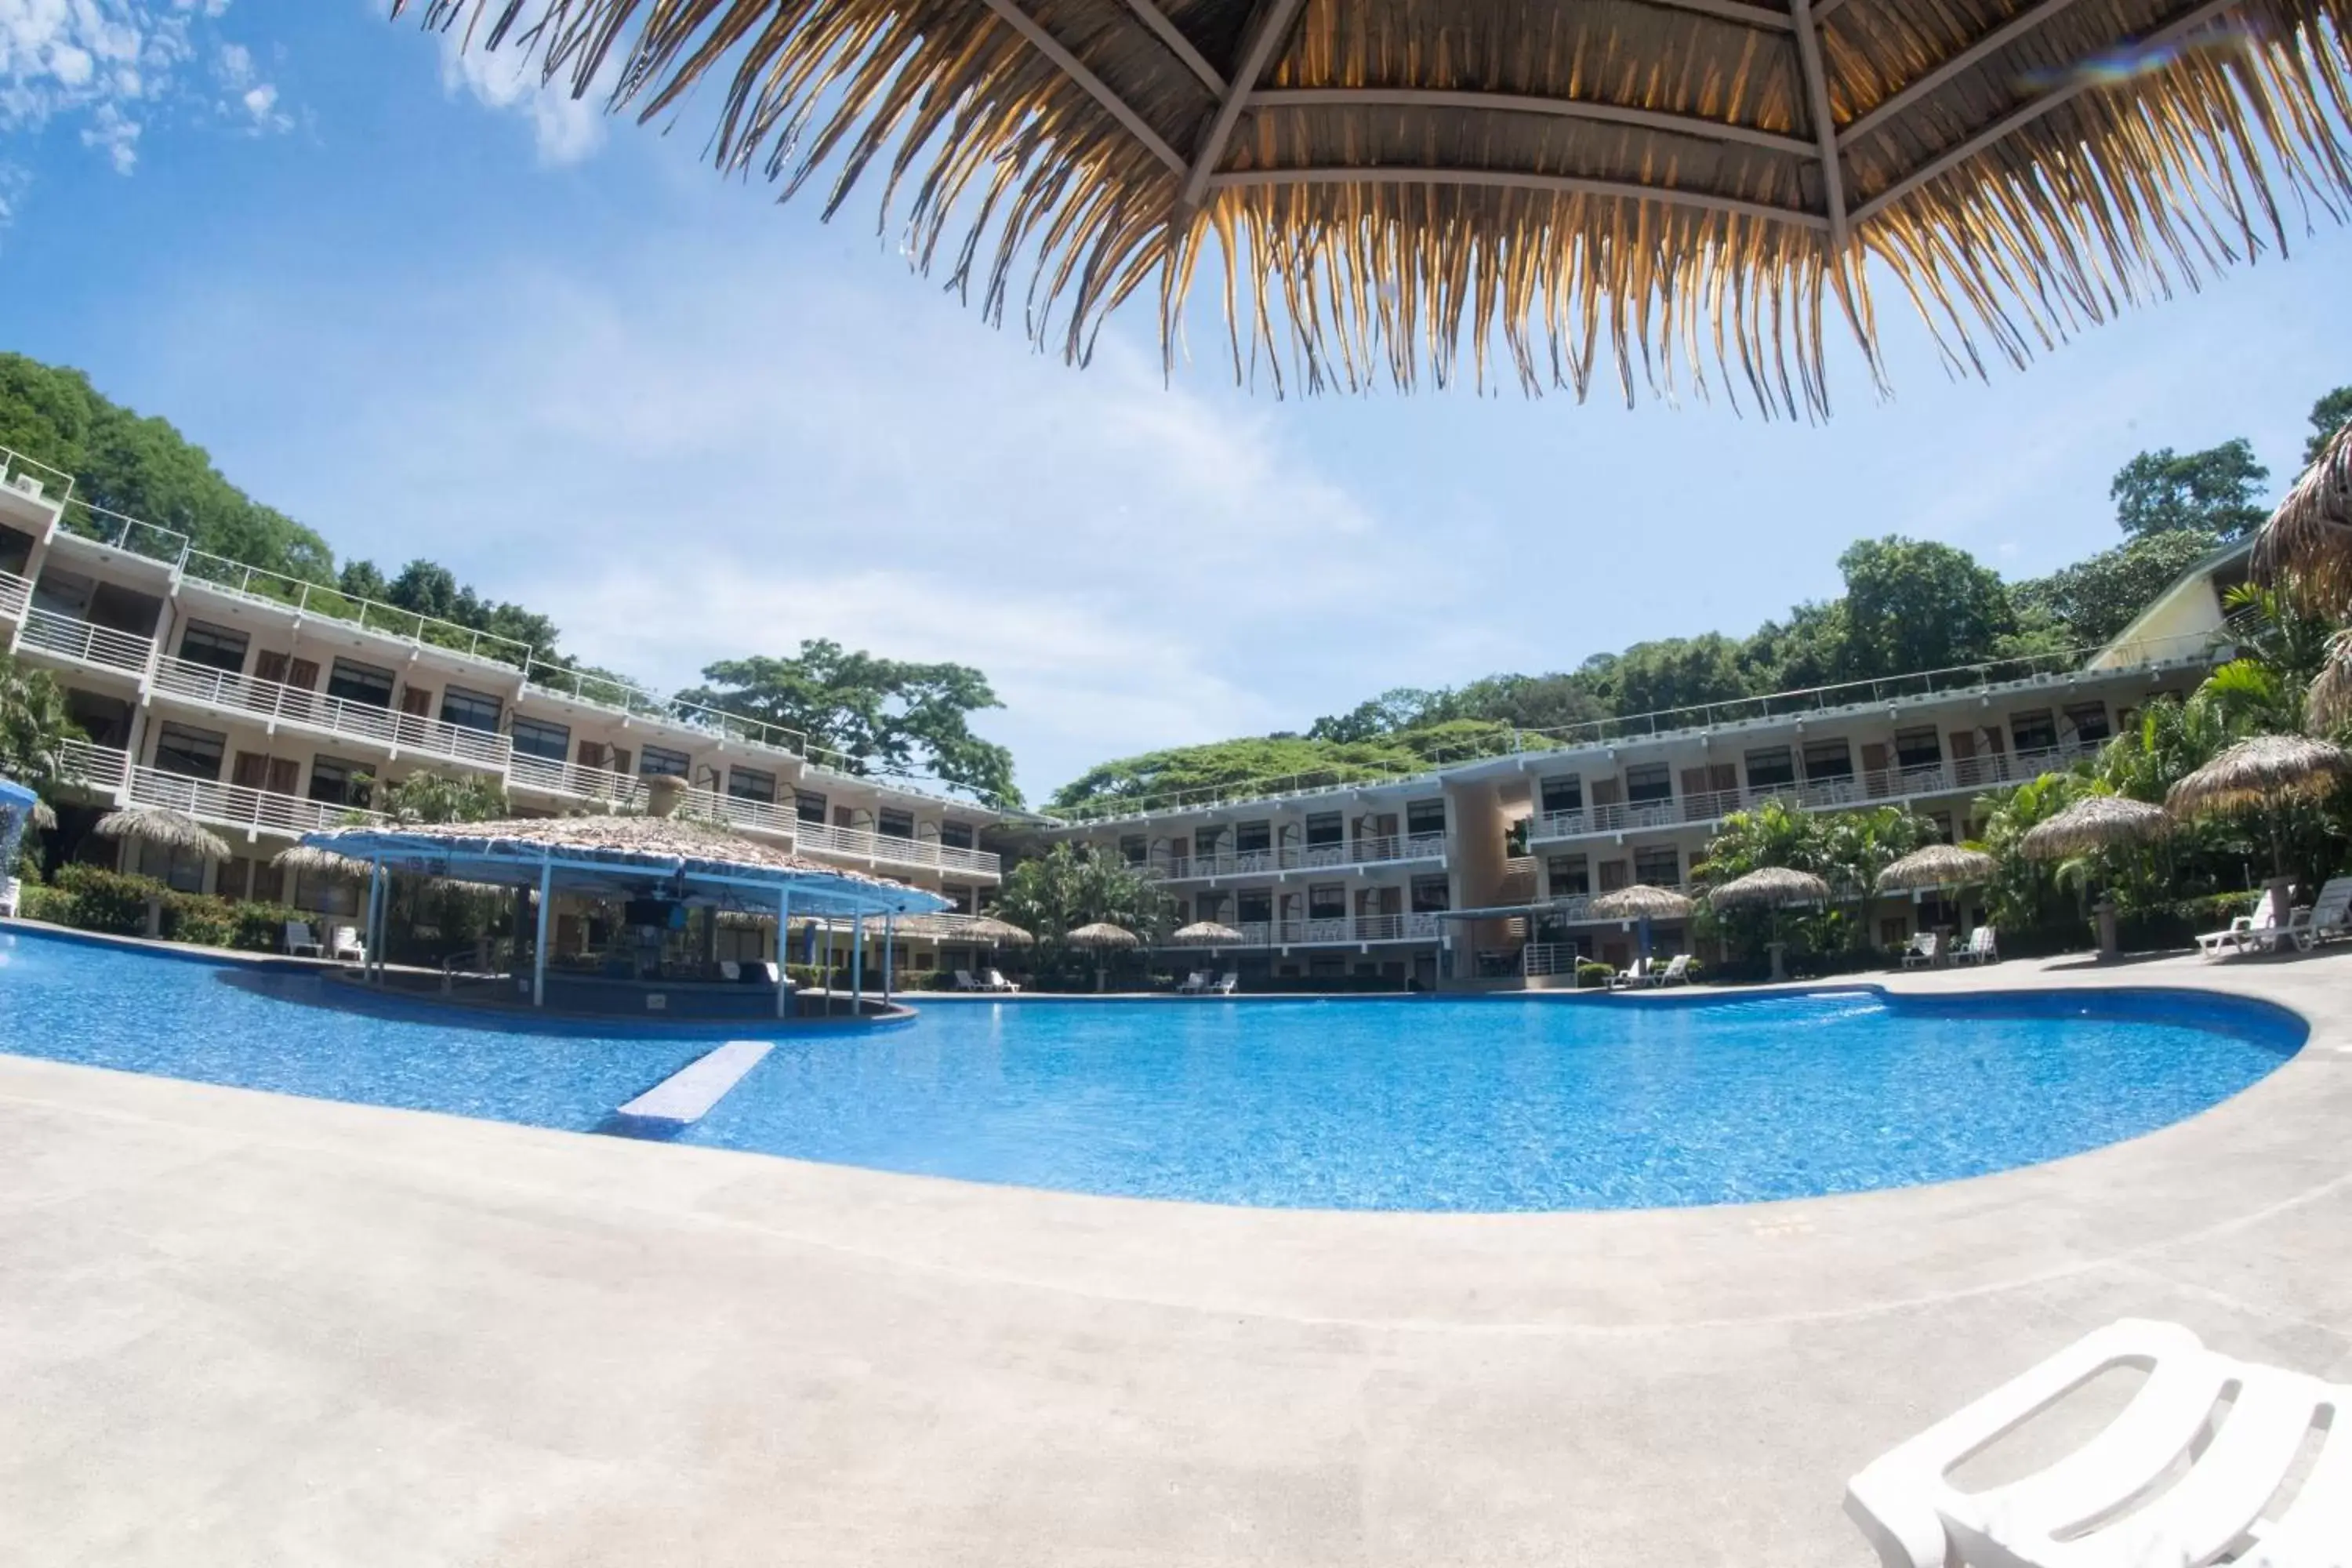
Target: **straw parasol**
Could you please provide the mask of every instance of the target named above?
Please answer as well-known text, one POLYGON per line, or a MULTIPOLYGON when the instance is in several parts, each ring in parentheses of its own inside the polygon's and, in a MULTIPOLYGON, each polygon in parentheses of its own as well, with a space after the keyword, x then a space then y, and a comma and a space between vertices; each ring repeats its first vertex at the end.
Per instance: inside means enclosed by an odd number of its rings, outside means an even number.
POLYGON ((1079 927, 1066 933, 1064 939, 1069 945, 1094 950, 1096 955, 1097 993, 1106 987, 1106 953, 1112 950, 1135 948, 1139 945, 1139 938, 1129 930, 1107 922, 1097 922, 1079 927))
POLYGON ((1780 867, 1765 867, 1753 871, 1711 890, 1707 895, 1710 905, 1718 910, 1767 907, 1775 908, 1792 903, 1827 900, 1831 890, 1827 882, 1815 874, 1780 867))
POLYGON ((2028 858, 2045 860, 2067 858, 2103 847, 2144 844, 2163 837, 2173 824, 2164 810, 2157 805, 2120 796, 2095 794, 2076 801, 2025 833, 2017 847, 2028 858))
POLYGON ((299 844, 275 856, 270 863, 277 868, 299 874, 319 875, 352 880, 364 880, 370 876, 373 868, 367 863, 324 848, 304 844, 299 844))
POLYGON ((1009 304, 1037 343, 1083 363, 1107 313, 1139 291, 1156 300, 1169 364, 1179 355, 1184 297, 1211 249, 1223 271, 1234 371, 1318 390, 1488 378, 1490 353, 1528 391, 1719 385, 1778 413, 1823 411, 1825 321, 1840 320, 1877 368, 1866 255, 1917 305, 1958 369, 2024 359, 2130 301, 2162 296, 2288 237, 2285 214, 2352 196, 2341 108, 2352 95, 2340 40, 2352 26, 2352 0, 1534 0, 1509 5, 1335 0, 389 0, 476 47, 532 51, 544 76, 668 127, 700 83, 720 102, 711 155, 722 171, 823 185, 829 216, 867 173, 904 206, 904 253, 1003 319, 1009 304))
POLYGON ((1680 893, 1643 884, 1637 884, 1601 894, 1590 901, 1588 913, 1596 920, 1674 920, 1686 917, 1695 907, 1693 900, 1680 893))
POLYGON ((179 852, 190 852, 210 861, 227 860, 233 854, 227 843, 186 814, 157 806, 132 805, 111 812, 99 819, 94 830, 101 837, 131 840, 179 852))
POLYGON ((1239 944, 1245 940, 1244 933, 1234 928, 1213 921, 1201 921, 1181 928, 1172 933, 1170 939, 1172 942, 1188 945, 1217 946, 1239 944))
POLYGON ((980 916, 962 926, 960 934, 962 940, 986 942, 992 945, 1030 946, 1034 943, 1035 938, 1029 931, 1012 923, 992 916, 980 916))
POLYGON ((2284 808, 2297 800, 2318 801, 2331 795, 2352 770, 2352 756, 2330 742, 2302 736, 2262 734, 2239 742, 2176 783, 2167 794, 2167 810, 2177 818, 2253 809, 2267 814, 2273 857, 2273 883, 2282 885, 2286 879, 2284 808))
POLYGON ((1990 881, 2000 868, 1996 858, 1984 852, 1940 843, 1931 845, 1890 863, 1879 873, 1874 884, 1877 892, 1898 892, 1971 886, 1990 881))
POLYGON ((2347 425, 2331 438, 2289 491, 2258 535, 2255 563, 2265 577, 2289 579, 2313 609, 2335 615, 2352 603, 2352 425, 2347 425))

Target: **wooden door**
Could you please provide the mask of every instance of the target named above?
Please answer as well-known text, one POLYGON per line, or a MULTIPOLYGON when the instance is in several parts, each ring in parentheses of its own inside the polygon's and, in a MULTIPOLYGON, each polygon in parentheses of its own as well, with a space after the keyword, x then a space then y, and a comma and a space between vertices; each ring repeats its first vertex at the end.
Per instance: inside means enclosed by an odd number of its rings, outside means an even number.
POLYGON ((411 686, 403 689, 400 699, 400 709, 403 713, 413 716, 429 718, 432 713, 434 691, 411 686))
POLYGON ((266 754, 240 752, 235 755, 231 782, 235 786, 257 790, 267 788, 270 760, 266 754))
POLYGON ((1886 744, 1880 742, 1864 742, 1862 749, 1862 759, 1866 794, 1873 798, 1883 796, 1892 792, 1892 784, 1889 778, 1889 750, 1886 744))
POLYGON ((299 760, 272 758, 268 762, 266 788, 272 793, 289 795, 297 795, 299 772, 299 760))
POLYGON ((255 668, 256 679, 280 684, 286 683, 289 661, 288 654, 275 652, 263 652, 257 656, 255 668))
POLYGON ((320 668, 316 662, 295 658, 290 663, 286 683, 307 691, 315 689, 320 668))

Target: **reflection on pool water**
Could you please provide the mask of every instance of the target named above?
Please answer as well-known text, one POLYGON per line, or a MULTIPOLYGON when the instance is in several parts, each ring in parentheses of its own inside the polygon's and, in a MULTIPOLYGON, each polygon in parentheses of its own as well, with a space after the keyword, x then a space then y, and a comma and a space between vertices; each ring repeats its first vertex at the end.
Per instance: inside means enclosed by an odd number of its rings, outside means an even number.
MULTIPOLYGON (((792 1033, 681 1141, 901 1172, 1110 1194, 1284 1207, 1485 1211, 1643 1207, 1786 1198, 1950 1180, 2072 1154, 2168 1125, 2254 1084, 2300 1048, 2305 1028, 2285 1011, 2210 995, 2145 989, 1904 999, 1859 989, 1771 996, 939 1003, 908 1026, 792 1033)), ((324 1005, 330 983, 310 975, 246 972, 28 934, 0 934, 0 1050, 226 1084, 583 1131, 710 1047, 718 1036, 625 1037, 591 1028, 460 1027, 409 1010, 387 1016, 324 1005)))

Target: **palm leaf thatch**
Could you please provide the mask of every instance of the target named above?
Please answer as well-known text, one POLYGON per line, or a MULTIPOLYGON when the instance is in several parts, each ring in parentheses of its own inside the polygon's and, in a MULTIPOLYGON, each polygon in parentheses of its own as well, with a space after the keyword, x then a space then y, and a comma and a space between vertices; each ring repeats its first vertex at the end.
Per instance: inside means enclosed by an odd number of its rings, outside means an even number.
POLYGON ((999 321, 1015 304, 1033 341, 1083 363, 1107 313, 1139 291, 1156 295, 1165 355, 1180 353, 1182 305, 1206 253, 1216 250, 1234 374, 1315 390, 1436 381, 1516 379, 1523 388, 1746 394, 1768 412, 1825 412, 1824 320, 1834 311, 1876 364, 1868 259, 1909 295, 1958 368, 2021 362, 2079 330, 2288 240, 2287 208, 2338 210, 2352 192, 2352 76, 2343 52, 2352 0, 389 0, 477 47, 531 50, 545 78, 652 121, 675 116, 698 83, 726 78, 711 156, 729 174, 763 173, 791 195, 828 169, 826 216, 876 168, 884 225, 903 197, 904 252, 999 321))
POLYGON ((1080 926, 1066 934, 1065 941, 1074 946, 1100 949, 1132 948, 1139 946, 1139 939, 1133 931, 1104 921, 1080 926))
POLYGON ((964 924, 958 935, 959 940, 999 945, 1027 946, 1034 944, 1035 939, 1033 933, 1022 927, 992 916, 980 916, 964 924))
POLYGON ((1686 917, 1694 908, 1694 900, 1680 893, 1643 884, 1637 884, 1601 894, 1589 902, 1588 914, 1597 920, 1674 920, 1686 917))
POLYGON ((2352 424, 2336 433, 2294 484, 2260 531, 2255 552, 2256 568, 2266 577, 2288 583, 2311 609, 2336 616, 2352 604, 2352 424))
POLYGON ((1772 908, 1792 903, 1826 900, 1831 894, 1827 881, 1816 875, 1787 868, 1769 867, 1755 870, 1708 892, 1709 902, 1717 909, 1772 908))
POLYGON ((1999 869, 1999 861, 1990 854, 1946 844, 1934 844, 1893 861, 1877 875, 1874 886, 1879 892, 1911 891, 1978 885, 1990 881, 1999 869))
POLYGON ((371 875, 372 868, 369 863, 323 848, 305 844, 299 844, 275 856, 270 863, 278 869, 305 874, 327 876, 350 880, 364 880, 371 875))
POLYGON ((2144 844, 2165 835, 2172 825, 2163 807, 2116 795, 2090 795, 2074 803, 2028 831, 2019 842, 2019 850, 2030 859, 2062 860, 2104 847, 2144 844))
POLYGON ((1169 940, 1175 943, 1189 945, 1237 945, 1245 940, 1244 933, 1237 929, 1213 921, 1202 921, 1188 925, 1174 931, 1169 940))
POLYGON ((191 852, 211 861, 226 861, 233 854, 226 842, 184 813, 155 806, 132 805, 110 813, 100 819, 93 829, 103 837, 129 839, 177 852, 191 852))
POLYGON ((46 800, 37 796, 27 810, 27 820, 32 827, 44 832, 55 831, 59 824, 54 809, 46 800))
POLYGON ((2294 799, 2320 799, 2333 792, 2352 769, 2352 756, 2332 743, 2303 736, 2263 734, 2237 743, 2176 783, 2167 794, 2167 809, 2177 817, 2277 805, 2294 799))

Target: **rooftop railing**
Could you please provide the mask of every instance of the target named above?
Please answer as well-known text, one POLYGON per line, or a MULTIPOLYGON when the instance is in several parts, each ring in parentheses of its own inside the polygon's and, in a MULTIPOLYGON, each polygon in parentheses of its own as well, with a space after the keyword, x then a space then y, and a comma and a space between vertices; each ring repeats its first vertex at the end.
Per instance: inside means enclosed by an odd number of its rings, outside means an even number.
POLYGON ((74 484, 72 476, 6 447, 0 447, 0 486, 16 494, 46 503, 63 504, 70 499, 74 484))
POLYGON ((1185 857, 1164 856, 1146 861, 1146 868, 1163 880, 1178 880, 1229 878, 1297 870, 1332 869, 1440 858, 1445 854, 1444 833, 1420 835, 1366 837, 1352 841, 1323 845, 1285 845, 1260 850, 1225 852, 1185 857))

